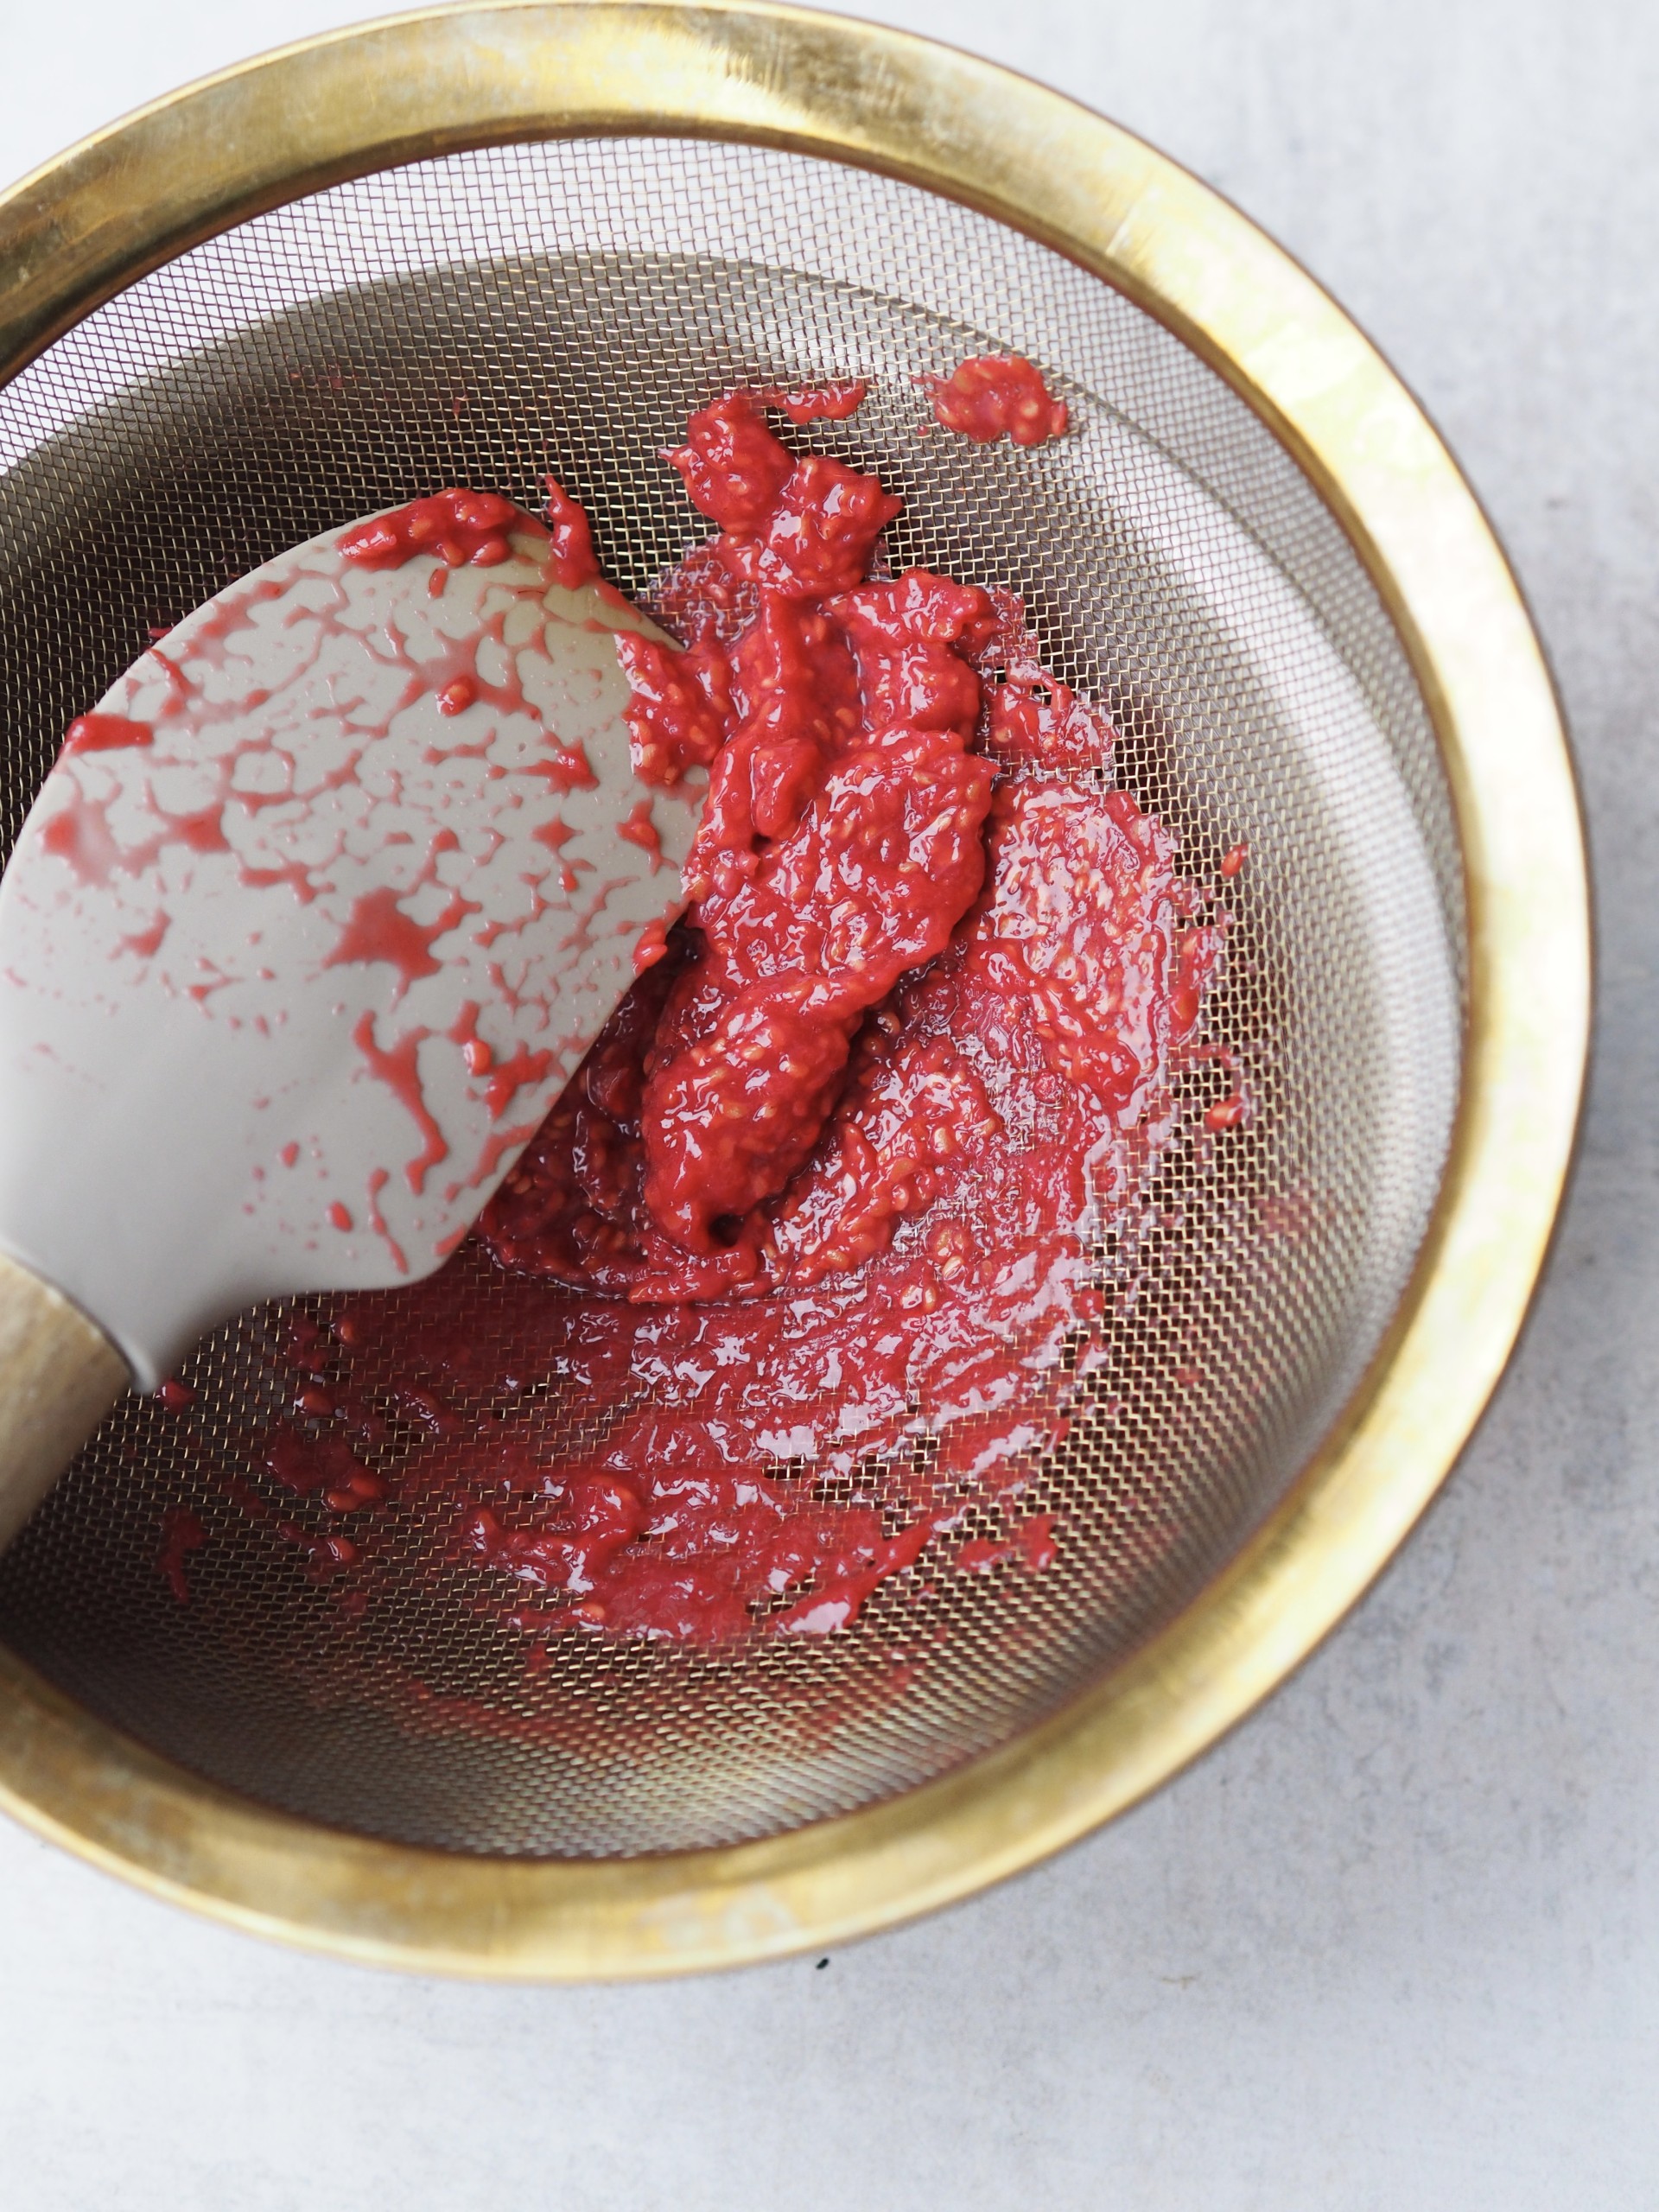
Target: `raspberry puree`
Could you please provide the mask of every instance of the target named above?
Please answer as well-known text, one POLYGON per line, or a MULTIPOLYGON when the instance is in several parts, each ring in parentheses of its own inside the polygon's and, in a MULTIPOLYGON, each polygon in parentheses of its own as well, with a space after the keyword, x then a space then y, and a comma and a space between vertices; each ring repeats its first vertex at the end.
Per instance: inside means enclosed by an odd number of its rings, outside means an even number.
MULTIPOLYGON (((719 533, 664 582, 657 603, 689 651, 625 639, 636 769, 657 785, 713 762, 683 923, 642 950, 641 975, 454 1263, 425 1283, 290 1323, 296 1416, 261 1446, 268 1473, 327 1509, 317 1530, 283 1522, 358 1611, 372 1600, 377 1517, 408 1503, 437 1510, 445 1571, 470 1564, 534 1665, 568 1632, 714 1644, 750 1631, 820 1635, 849 1625, 880 1583, 932 1554, 936 1573, 1039 1573, 1065 1548, 1065 1525, 1020 1502, 1066 1424, 1066 1395, 1098 1355, 1100 1232, 1136 1195, 1179 1120, 1171 1089, 1219 954, 1224 919, 1179 872, 1173 836, 1099 775, 1114 739, 1103 713, 1042 669, 1018 599, 920 571, 872 575, 880 531, 899 506, 872 476, 780 444, 764 421, 799 393, 734 392, 695 415, 671 461, 719 533)), ((587 543, 579 509, 555 521, 587 543)))
POLYGON ((151 725, 123 716, 93 712, 78 717, 70 725, 63 741, 62 752, 70 754, 149 746, 155 734, 151 725))
POLYGON ((927 376, 918 380, 931 396, 935 421, 942 427, 982 443, 992 443, 1006 435, 1016 446, 1033 447, 1065 434, 1070 419, 1066 404, 1049 394, 1039 369, 1021 356, 976 356, 962 362, 948 378, 927 376))

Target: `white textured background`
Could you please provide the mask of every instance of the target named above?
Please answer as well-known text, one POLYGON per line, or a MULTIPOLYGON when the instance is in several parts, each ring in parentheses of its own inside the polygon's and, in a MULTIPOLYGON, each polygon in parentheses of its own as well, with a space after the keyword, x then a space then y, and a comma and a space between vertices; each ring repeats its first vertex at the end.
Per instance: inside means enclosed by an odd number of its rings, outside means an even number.
MULTIPOLYGON (((1450 436, 1518 564, 1565 690, 1592 822, 1602 933, 1601 1047, 1576 1194, 1519 1362, 1445 1498, 1370 1600, 1271 1706, 1162 1796, 1058 1863, 947 1916, 834 1956, 714 1980, 618 1991, 509 1991, 396 1979, 271 1950, 157 1906, 0 1825, 0 2201, 9 2212, 828 2212, 1029 2207, 1048 2212, 1647 2212, 1659 2202, 1659 1147, 1656 649, 1659 628, 1659 10, 1637 0, 905 0, 872 10, 1039 74, 1141 131, 1227 193, 1301 257, 1381 342, 1450 436)), ((0 179, 169 85, 270 44, 364 14, 353 0, 0 0, 0 179)))

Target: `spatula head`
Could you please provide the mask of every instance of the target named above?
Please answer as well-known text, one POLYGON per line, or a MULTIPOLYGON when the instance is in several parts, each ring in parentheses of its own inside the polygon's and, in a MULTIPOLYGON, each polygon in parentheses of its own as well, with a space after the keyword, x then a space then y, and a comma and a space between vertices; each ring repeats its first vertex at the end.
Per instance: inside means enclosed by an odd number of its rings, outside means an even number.
POLYGON ((671 791, 647 790, 632 776, 616 631, 663 634, 605 585, 563 588, 550 538, 524 516, 474 564, 423 553, 383 568, 341 552, 353 531, 333 530, 242 579, 160 639, 75 729, 39 796, 0 888, 0 1246, 80 1303, 150 1388, 200 1333, 249 1302, 308 1288, 380 1287, 432 1273, 454 1248, 550 1106, 632 978, 641 935, 672 915, 706 779, 696 770, 671 791))

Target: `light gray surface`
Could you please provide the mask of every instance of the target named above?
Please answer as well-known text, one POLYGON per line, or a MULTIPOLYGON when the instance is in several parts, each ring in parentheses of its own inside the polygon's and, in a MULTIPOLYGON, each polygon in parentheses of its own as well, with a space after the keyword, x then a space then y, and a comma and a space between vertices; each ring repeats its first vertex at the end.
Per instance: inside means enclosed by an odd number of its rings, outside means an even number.
MULTIPOLYGON (((320 2212, 554 2205, 584 2212, 1125 2207, 1125 2212, 1624 2212, 1659 2196, 1659 1493, 1655 1487, 1659 1231, 1656 852, 1659 287, 1652 218, 1659 207, 1659 15, 1634 0, 913 0, 881 11, 1041 74, 1144 132, 1230 194, 1302 257, 1380 340, 1447 432, 1511 549, 1553 653, 1575 730, 1599 871, 1602 1046, 1575 1197, 1518 1364, 1445 1498, 1373 1598, 1269 1707, 1162 1796, 1058 1863, 947 1916, 835 1956, 712 1981, 613 1992, 507 1991, 391 1979, 271 1950, 156 1906, 0 1825, 0 2197, 11 2212, 320 2212)), ((14 172, 133 101, 258 46, 365 12, 326 0, 0 0, 0 175, 14 172)))

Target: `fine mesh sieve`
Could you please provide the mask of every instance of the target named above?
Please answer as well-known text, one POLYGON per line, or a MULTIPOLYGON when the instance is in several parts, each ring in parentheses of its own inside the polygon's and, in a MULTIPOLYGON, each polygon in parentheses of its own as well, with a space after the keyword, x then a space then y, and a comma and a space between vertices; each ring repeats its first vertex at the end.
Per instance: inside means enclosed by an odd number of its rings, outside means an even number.
MULTIPOLYGON (((167 622, 281 549, 348 518, 454 481, 503 490, 532 505, 549 467, 588 504, 609 572, 638 595, 707 531, 660 457, 691 409, 733 385, 860 374, 873 398, 810 442, 878 474, 906 502, 890 557, 1023 593, 1050 667, 1107 702, 1123 741, 1107 770, 1180 835, 1184 871, 1205 880, 1241 838, 1251 854, 1205 1035, 1236 1052, 1256 1109, 1248 1129, 1205 1136, 1191 1111, 1119 1250, 1103 1249, 1111 1318, 1066 1446, 1035 1470, 1023 1503, 1054 1514, 1060 1556, 1046 1572, 951 1573, 944 1558, 980 1525, 968 1520, 833 1639, 755 1637, 715 1654, 560 1637, 541 1673, 489 1604, 486 1568, 429 1570, 442 1502, 393 1512, 365 1612, 346 1614, 272 1522, 301 1516, 249 1450, 294 1387, 258 1313, 209 1342, 186 1370, 199 1394, 188 1421, 136 1397, 122 1406, 0 1569, 0 1629, 48 1676, 148 1744, 236 1788, 325 1821, 455 1851, 612 1855, 743 1840, 907 1789, 1025 1729, 1173 1615, 1277 1497, 1373 1353, 1419 1247, 1446 1157, 1458 1088, 1460 898, 1451 806, 1411 671, 1359 562, 1301 475, 1221 379, 1121 296, 1001 226, 905 185, 781 152, 640 138, 490 149, 381 173, 257 218, 157 271, 59 342, 0 398, 6 481, 3 602, 8 828, 14 831, 65 726, 167 622), (919 435, 918 374, 1007 347, 1035 356, 1073 410, 1074 435, 1033 454, 919 435), (163 1514, 185 1505, 209 1530, 181 1608, 156 1567, 163 1514), (226 1468, 270 1495, 273 1520, 252 1519, 226 1491, 226 1468)), ((468 1310, 486 1333, 499 1278, 467 1251, 468 1310)), ((1222 1066, 1200 1061, 1181 1083, 1189 1108, 1227 1090, 1222 1066)), ((569 1445, 553 1389, 537 1427, 551 1459, 569 1445)), ((1074 1384, 1064 1372, 1032 1385, 1033 1424, 1074 1384)))
MULTIPOLYGON (((278 205, 164 261, 54 339, 0 394, 0 693, 5 836, 14 836, 65 728, 164 626, 249 569, 334 524, 455 482, 536 504, 550 469, 587 505, 607 573, 641 600, 708 529, 660 457, 694 408, 732 386, 865 377, 871 397, 854 417, 786 434, 878 474, 906 503, 887 540, 891 560, 1021 593, 1048 667, 1105 704, 1120 742, 1098 767, 1179 835, 1183 874, 1211 883, 1230 848, 1249 845, 1199 1054, 1178 1073, 1179 1133, 1094 1253, 1106 1319, 1027 1389, 1033 1427, 1067 1412, 1065 1441, 1027 1467, 1020 1511, 1053 1515, 1054 1562, 959 1572, 955 1550, 998 1526, 979 1502, 835 1637, 751 1636, 714 1650, 559 1636, 534 1671, 486 1567, 444 1559, 441 1502, 394 1503, 379 1517, 365 1604, 346 1610, 276 1524, 308 1515, 263 1472, 257 1440, 292 1399, 277 1308, 246 1314, 193 1356, 188 1418, 135 1396, 115 1411, 0 1566, 0 1639, 111 1745, 137 1743, 180 1770, 331 1830, 488 1861, 614 1862, 754 1843, 881 1806, 1064 1725, 1235 1565, 1382 1369, 1438 1219, 1482 1023, 1465 883, 1470 840, 1413 660, 1350 535, 1259 413, 1178 336, 1081 263, 944 194, 798 150, 607 126, 601 133, 486 145, 390 167, 278 205), (988 350, 1029 354, 1071 410, 1072 434, 1034 452, 926 435, 918 378, 988 350), (165 1516, 186 1507, 207 1529, 181 1606, 157 1566, 165 1516), (1253 1105, 1246 1126, 1211 1135, 1202 1122, 1239 1071, 1253 1105)), ((835 1923, 862 1926, 1030 1855, 1018 1840, 971 1877, 899 1875, 835 1923)), ((730 1917, 700 1958, 786 1946, 823 1924, 770 1897, 760 1919, 730 1917)), ((1550 1122, 1516 1281, 1523 1297, 1557 1188, 1566 1140, 1550 1122)), ((487 1338, 505 1294, 492 1264, 469 1246, 454 1259, 470 1328, 487 1338)), ((526 1415, 549 1461, 575 1446, 554 1377, 537 1378, 526 1415)), ((388 1419, 387 1474, 416 1441, 390 1394, 397 1376, 357 1363, 388 1419)), ((1460 1437, 1512 1336, 1519 1306, 1472 1357, 1460 1437)), ((268 1926, 307 1920, 237 1875, 237 1910, 268 1926)), ((1348 1594, 1395 1541, 1415 1505, 1378 1521, 1348 1594)), ((889 35, 819 22, 810 35, 856 52, 889 35)), ((522 9, 548 23, 678 11, 522 9)), ((188 1895, 172 1843, 132 1853, 188 1895)), ((495 1959, 495 1936, 454 1941, 448 1962, 495 1959)), ((833 1498, 822 1468, 795 1465, 787 1479, 833 1498)), ((1578 846, 1566 800, 1567 935, 1578 846)), ((128 1846, 111 1825, 95 1847, 119 1863, 128 1846)))

